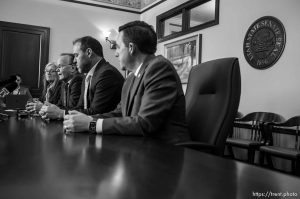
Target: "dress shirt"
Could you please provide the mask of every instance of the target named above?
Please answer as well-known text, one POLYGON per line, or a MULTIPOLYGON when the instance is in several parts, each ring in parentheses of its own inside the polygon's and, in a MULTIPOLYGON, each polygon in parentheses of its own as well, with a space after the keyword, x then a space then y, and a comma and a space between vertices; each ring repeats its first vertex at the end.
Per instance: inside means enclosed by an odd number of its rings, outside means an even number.
MULTIPOLYGON (((96 123, 96 132, 98 133, 102 133, 103 119, 98 119, 96 123)), ((134 71, 134 75, 135 77, 139 77, 139 72, 141 67, 143 63, 141 63, 138 68, 134 71)), ((132 84, 133 86, 133 81, 132 84)))
POLYGON ((101 58, 90 70, 87 74, 85 79, 85 83, 84 98, 84 109, 85 109, 89 108, 87 107, 88 95, 88 91, 91 81, 92 78, 96 67, 97 65, 101 60, 101 58))
POLYGON ((13 92, 12 94, 15 95, 20 95, 20 86, 18 86, 13 92))

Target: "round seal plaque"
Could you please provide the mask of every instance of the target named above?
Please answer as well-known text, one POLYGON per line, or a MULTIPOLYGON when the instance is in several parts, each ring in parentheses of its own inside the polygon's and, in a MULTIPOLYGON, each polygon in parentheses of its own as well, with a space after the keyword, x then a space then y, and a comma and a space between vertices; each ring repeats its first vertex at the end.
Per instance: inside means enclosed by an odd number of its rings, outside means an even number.
POLYGON ((285 31, 283 24, 276 18, 269 16, 264 17, 260 18, 253 23, 249 28, 245 36, 244 40, 243 49, 244 55, 248 63, 253 67, 257 69, 265 69, 270 67, 275 64, 280 57, 284 49, 286 40, 285 31))

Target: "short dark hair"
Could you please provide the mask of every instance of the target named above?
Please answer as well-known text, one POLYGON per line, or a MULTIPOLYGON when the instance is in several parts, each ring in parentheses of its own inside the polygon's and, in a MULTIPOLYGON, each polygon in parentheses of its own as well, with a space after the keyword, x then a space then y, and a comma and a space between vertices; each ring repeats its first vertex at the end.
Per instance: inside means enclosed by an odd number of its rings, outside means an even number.
POLYGON ((71 61, 72 62, 68 64, 72 65, 74 64, 74 57, 75 57, 73 53, 61 53, 60 56, 69 56, 71 61))
POLYGON ((103 50, 102 46, 99 41, 94 38, 90 36, 84 36, 86 37, 82 37, 77 39, 73 41, 73 45, 77 44, 75 43, 80 43, 81 45, 81 50, 85 51, 87 48, 91 48, 95 54, 96 54, 101 57, 103 57, 103 50))
POLYGON ((152 26, 143 21, 134 21, 127 23, 119 27, 119 32, 123 31, 124 38, 123 41, 127 47, 129 44, 129 42, 136 44, 139 49, 142 53, 150 54, 154 54, 156 52, 157 48, 157 35, 152 26))

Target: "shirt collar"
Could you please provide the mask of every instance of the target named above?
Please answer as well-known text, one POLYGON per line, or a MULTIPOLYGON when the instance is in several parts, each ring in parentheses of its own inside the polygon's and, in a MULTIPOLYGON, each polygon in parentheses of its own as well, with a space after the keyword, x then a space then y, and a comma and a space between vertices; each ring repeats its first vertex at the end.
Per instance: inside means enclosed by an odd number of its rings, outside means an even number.
POLYGON ((139 77, 138 76, 141 66, 144 64, 142 63, 141 63, 134 73, 135 77, 139 77))
POLYGON ((70 84, 72 82, 73 78, 72 78, 66 83, 70 84))
POLYGON ((97 62, 96 63, 90 70, 87 74, 86 77, 91 76, 92 77, 94 73, 95 69, 98 64, 102 59, 102 58, 97 62))

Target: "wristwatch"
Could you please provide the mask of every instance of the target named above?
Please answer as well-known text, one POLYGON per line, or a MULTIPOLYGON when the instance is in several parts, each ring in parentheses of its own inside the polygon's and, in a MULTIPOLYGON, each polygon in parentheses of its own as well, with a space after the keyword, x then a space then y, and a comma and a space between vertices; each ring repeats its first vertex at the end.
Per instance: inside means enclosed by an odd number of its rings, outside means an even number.
POLYGON ((89 127, 89 131, 95 133, 96 133, 96 130, 97 118, 92 118, 94 119, 90 122, 89 127))

